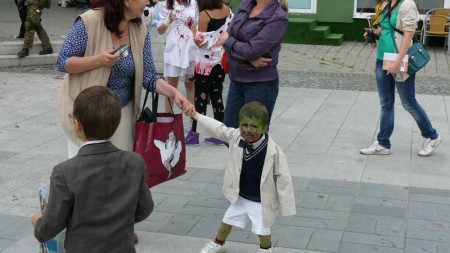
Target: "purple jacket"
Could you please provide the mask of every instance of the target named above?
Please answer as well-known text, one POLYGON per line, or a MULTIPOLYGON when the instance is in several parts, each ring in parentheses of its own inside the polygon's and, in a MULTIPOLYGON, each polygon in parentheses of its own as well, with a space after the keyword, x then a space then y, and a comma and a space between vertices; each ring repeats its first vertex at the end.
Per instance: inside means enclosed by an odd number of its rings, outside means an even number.
POLYGON ((278 64, 279 53, 281 49, 281 41, 284 35, 288 25, 288 20, 287 13, 282 10, 277 0, 272 0, 258 16, 249 19, 249 14, 252 7, 256 5, 256 0, 243 0, 237 10, 228 28, 229 37, 223 45, 229 56, 229 76, 233 81, 242 82, 262 82, 274 80, 278 78, 277 64, 278 64), (248 60, 254 60, 262 56, 267 53, 271 54, 272 60, 266 67, 260 68, 254 68, 248 60))

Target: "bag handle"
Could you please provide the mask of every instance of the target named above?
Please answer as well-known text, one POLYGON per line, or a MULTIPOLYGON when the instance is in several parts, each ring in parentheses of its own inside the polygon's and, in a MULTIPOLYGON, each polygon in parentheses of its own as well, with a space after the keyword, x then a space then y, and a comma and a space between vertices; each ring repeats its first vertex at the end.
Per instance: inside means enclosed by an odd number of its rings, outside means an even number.
MULTIPOLYGON (((152 119, 156 119, 156 118, 158 103, 159 94, 158 93, 157 94, 153 88, 152 91, 152 100, 151 113, 152 119)), ((149 89, 147 89, 146 92, 142 108, 142 110, 141 114, 143 113, 146 107, 146 105, 149 93, 150 93, 149 89)))
MULTIPOLYGON (((154 90, 156 89, 152 89, 151 93, 152 93, 151 119, 154 120, 156 119, 157 115, 158 108, 158 104, 159 94, 154 90)), ((146 92, 144 99, 144 101, 142 107, 141 115, 144 114, 144 110, 145 111, 149 93, 151 92, 147 89, 146 92)), ((173 110, 173 106, 172 105, 169 97, 166 98, 169 100, 169 104, 171 109, 171 113, 174 118, 175 116, 175 114, 173 110)))

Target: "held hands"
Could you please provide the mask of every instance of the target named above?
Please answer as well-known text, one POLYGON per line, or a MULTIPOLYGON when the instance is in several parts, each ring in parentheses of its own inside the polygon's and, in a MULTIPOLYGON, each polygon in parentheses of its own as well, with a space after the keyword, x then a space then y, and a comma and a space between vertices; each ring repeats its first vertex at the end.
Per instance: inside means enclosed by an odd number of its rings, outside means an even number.
POLYGON ((187 116, 191 116, 194 120, 198 120, 199 113, 194 109, 191 114, 187 114, 187 116))
POLYGON ((174 101, 177 106, 187 115, 192 115, 194 111, 195 113, 194 105, 193 105, 188 101, 186 97, 183 96, 180 92, 176 91, 174 95, 174 101))

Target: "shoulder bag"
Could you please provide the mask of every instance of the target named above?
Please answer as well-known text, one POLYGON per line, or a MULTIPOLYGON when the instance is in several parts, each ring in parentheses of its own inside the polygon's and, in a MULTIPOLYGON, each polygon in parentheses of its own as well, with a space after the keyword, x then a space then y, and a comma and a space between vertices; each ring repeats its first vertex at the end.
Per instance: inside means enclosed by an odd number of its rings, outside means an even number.
POLYGON ((166 181, 182 175, 186 172, 186 153, 184 135, 184 130, 182 118, 182 114, 166 113, 157 113, 158 99, 158 94, 152 90, 152 109, 146 108, 146 104, 149 93, 147 89, 142 109, 141 115, 135 125, 135 131, 133 151, 140 154, 143 158, 147 168, 146 179, 146 183, 149 188, 166 181))
MULTIPOLYGON (((407 72, 409 76, 414 74, 426 66, 426 65, 430 59, 430 57, 429 53, 425 50, 424 45, 413 36, 413 42, 411 46, 409 48, 406 54, 408 55, 408 68, 407 72)), ((389 17, 389 23, 391 27, 391 34, 394 41, 394 44, 396 52, 399 52, 395 41, 394 34, 393 30, 394 30, 402 35, 404 35, 403 31, 399 30, 390 23, 390 15, 389 17)))

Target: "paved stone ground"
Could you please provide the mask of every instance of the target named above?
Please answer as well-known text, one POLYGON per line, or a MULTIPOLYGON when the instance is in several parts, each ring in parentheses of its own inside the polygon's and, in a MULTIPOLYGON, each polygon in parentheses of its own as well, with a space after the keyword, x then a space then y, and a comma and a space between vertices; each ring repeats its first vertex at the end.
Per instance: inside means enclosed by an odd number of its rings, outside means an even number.
MULTIPOLYGON (((362 43, 345 42, 341 47, 303 45, 283 45, 280 65, 282 86, 275 110, 270 134, 286 152, 293 177, 297 202, 297 215, 289 218, 280 217, 273 229, 273 240, 280 253, 306 253, 329 252, 352 253, 414 253, 419 252, 450 253, 450 146, 448 141, 450 137, 449 57, 440 49, 430 49, 434 60, 418 76, 418 99, 426 109, 432 121, 444 140, 433 156, 426 158, 416 156, 422 141, 419 129, 397 101, 396 126, 392 139, 392 154, 388 156, 364 156, 357 153, 360 148, 370 144, 378 129, 379 104, 373 77, 374 49, 362 43)), ((37 190, 41 182, 48 182, 52 167, 66 158, 66 141, 54 109, 54 99, 62 82, 61 75, 53 67, 44 66, 37 68, 9 68, 0 70, 0 253, 36 252, 38 243, 34 240, 29 217, 38 207, 37 190)), ((145 221, 135 225, 141 240, 137 248, 138 252, 176 253, 181 252, 197 252, 214 234, 228 204, 221 194, 221 185, 226 158, 226 148, 202 144, 198 147, 187 147, 187 174, 170 182, 151 188, 156 204, 154 213, 145 221)), ((229 252, 256 252, 257 238, 247 230, 233 230, 227 243, 229 252)), ((55 24, 48 24, 55 39, 64 35, 75 14, 81 10, 58 8, 55 4, 49 12, 55 24)), ((18 17, 2 7, 0 39, 12 37, 16 31, 18 17)), ((12 5, 5 0, 0 0, 2 6, 12 5)), ((185 118, 185 127, 189 128, 189 120, 185 118)))
MULTIPOLYGON (((419 98, 445 140, 432 157, 424 158, 415 155, 422 143, 417 128, 409 115, 402 110, 397 110, 397 124, 393 139, 393 155, 378 157, 358 155, 358 149, 370 143, 377 129, 378 101, 376 93, 371 92, 282 87, 270 133, 286 152, 295 184, 298 214, 290 218, 281 217, 273 228, 274 240, 280 252, 374 252, 448 252, 450 245, 450 186, 449 155, 450 147, 446 141, 449 137, 449 96, 420 95, 419 98)), ((0 252, 33 252, 36 248, 29 219, 30 214, 38 208, 37 190, 40 182, 48 182, 52 167, 66 157, 66 144, 54 108, 54 99, 61 82, 58 75, 1 72, 0 101, 0 228, 0 252)), ((195 252, 213 235, 228 204, 221 194, 222 171, 226 160, 226 148, 202 144, 198 147, 188 147, 188 173, 182 177, 151 189, 157 204, 154 213, 145 221, 135 226, 142 239, 137 252, 195 252), (175 246, 167 246, 167 240, 175 242, 175 246)), ((235 230, 230 236, 230 252, 251 252, 255 250, 256 237, 247 230, 235 230)))

